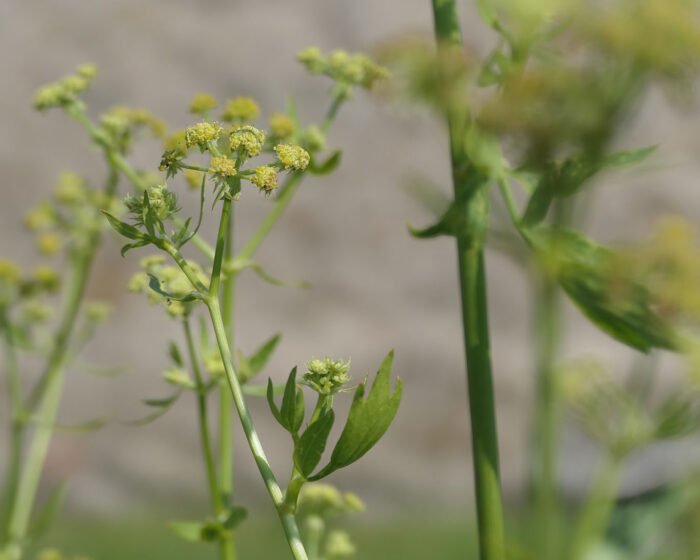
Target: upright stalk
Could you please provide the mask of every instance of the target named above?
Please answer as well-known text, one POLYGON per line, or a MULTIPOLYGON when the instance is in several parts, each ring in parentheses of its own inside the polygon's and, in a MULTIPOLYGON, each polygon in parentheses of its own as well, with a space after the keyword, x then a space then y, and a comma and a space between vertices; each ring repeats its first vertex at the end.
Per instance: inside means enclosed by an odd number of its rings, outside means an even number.
MULTIPOLYGON (((480 553, 481 560, 501 560, 505 558, 503 516, 494 394, 490 353, 485 268, 483 250, 480 244, 459 236, 457 247, 464 339, 467 367, 467 378, 472 435, 472 445, 480 553)), ((462 138, 464 131, 459 115, 454 113, 448 114, 453 184, 456 199, 477 201, 474 191, 482 186, 463 150, 462 138)), ((462 41, 455 0, 432 0, 436 36, 440 45, 461 45, 462 41)))

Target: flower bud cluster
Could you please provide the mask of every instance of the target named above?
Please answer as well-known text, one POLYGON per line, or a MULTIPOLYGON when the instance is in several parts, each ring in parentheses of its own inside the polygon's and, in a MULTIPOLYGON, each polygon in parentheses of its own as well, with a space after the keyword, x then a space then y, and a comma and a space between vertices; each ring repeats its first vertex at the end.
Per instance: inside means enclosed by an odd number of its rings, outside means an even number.
POLYGON ((197 147, 202 151, 206 151, 208 142, 215 142, 224 130, 217 122, 200 122, 186 129, 185 134, 185 141, 187 148, 197 147))
POLYGON ((199 93, 194 95, 190 103, 189 109, 190 113, 206 118, 209 112, 217 106, 218 104, 217 100, 212 95, 205 93, 199 93))
POLYGON ((311 46, 298 53, 297 58, 312 74, 325 74, 340 84, 347 86, 358 86, 369 89, 379 80, 389 78, 389 70, 372 61, 369 57, 361 53, 351 54, 342 50, 334 50, 327 56, 323 54, 319 48, 311 46))
POLYGON ((221 117, 223 121, 228 122, 243 123, 253 121, 259 117, 260 113, 260 108, 256 101, 249 97, 236 97, 227 101, 225 109, 221 117))
POLYGON ((322 395, 331 395, 342 390, 350 380, 348 373, 350 366, 350 361, 334 360, 330 358, 324 358, 322 359, 313 359, 306 364, 307 371, 303 375, 302 382, 310 387, 315 391, 322 395))
POLYGON ((124 198, 124 203, 129 213, 136 224, 143 225, 146 223, 149 206, 153 217, 162 222, 170 217, 180 209, 177 206, 177 198, 175 194, 168 189, 166 185, 157 185, 148 188, 146 191, 146 196, 134 196, 129 194, 124 198))
POLYGON ((88 89, 97 72, 96 66, 91 65, 82 65, 77 68, 74 74, 69 75, 57 82, 44 86, 37 91, 34 98, 33 104, 36 109, 41 111, 56 107, 64 107, 76 102, 79 95, 88 89))

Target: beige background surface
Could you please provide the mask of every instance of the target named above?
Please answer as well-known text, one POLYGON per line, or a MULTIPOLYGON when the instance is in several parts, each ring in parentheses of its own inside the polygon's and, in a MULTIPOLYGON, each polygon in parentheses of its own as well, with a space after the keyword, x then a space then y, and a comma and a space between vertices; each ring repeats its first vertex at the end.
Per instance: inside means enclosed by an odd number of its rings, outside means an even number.
MULTIPOLYGON (((449 239, 421 243, 408 236, 405 223, 424 224, 431 218, 402 188, 410 174, 422 174, 449 191, 445 135, 437 122, 425 114, 393 109, 362 93, 342 111, 329 142, 344 149, 343 165, 331 178, 309 179, 259 256, 273 275, 310 280, 312 290, 270 288, 247 273, 241 280, 238 304, 238 344, 249 351, 274 332, 284 332, 282 344, 267 373, 277 379, 314 355, 351 356, 356 378, 374 370, 390 347, 396 349, 396 371, 406 379, 405 400, 396 423, 381 445, 358 464, 333 478, 340 487, 353 488, 379 512, 422 503, 425 508, 463 507, 470 493, 469 442, 453 248, 449 239)), ((405 31, 430 31, 431 17, 428 0, 305 0, 153 1, 3 0, 0 4, 0 255, 33 263, 31 240, 21 229, 21 214, 49 192, 58 172, 70 168, 100 182, 104 170, 99 156, 78 127, 58 112, 40 115, 30 109, 34 88, 71 71, 76 64, 92 60, 102 71, 87 99, 94 115, 116 103, 148 107, 175 126, 189 123, 186 107, 193 93, 205 90, 221 98, 248 94, 258 99, 266 113, 281 109, 288 94, 298 99, 304 119, 319 120, 329 83, 305 74, 293 55, 306 45, 362 51, 405 31)), ((193 399, 185 398, 160 421, 138 430, 119 423, 145 413, 141 398, 164 396, 171 390, 159 378, 166 364, 166 340, 180 336, 178 325, 124 288, 139 255, 121 259, 113 236, 102 252, 90 289, 91 295, 116 302, 116 314, 87 351, 90 361, 124 366, 126 376, 101 380, 72 371, 60 417, 67 424, 109 414, 115 422, 90 436, 57 436, 47 467, 47 480, 72 479, 71 506, 92 511, 125 511, 188 498, 202 499, 203 482, 193 399)), ((700 214, 698 120, 696 111, 675 112, 659 92, 650 92, 621 145, 662 144, 645 173, 632 171, 605 178, 610 187, 598 195, 589 230, 601 241, 633 240, 648 235, 655 220, 664 213, 681 213, 695 222, 700 214)), ((532 389, 530 288, 518 266, 500 254, 489 254, 489 285, 504 481, 509 497, 522 496, 526 472, 525 456, 532 389)), ((568 354, 598 353, 622 368, 631 362, 631 354, 577 318, 567 332, 568 354)), ((629 491, 651 484, 687 466, 688 445, 680 451, 653 453, 635 463, 626 482, 629 491)), ((568 489, 580 488, 592 471, 591 447, 575 430, 567 432, 563 476, 568 489)), ((252 408, 279 476, 286 478, 288 445, 260 400, 252 408)), ((239 497, 244 503, 262 498, 262 488, 247 450, 240 445, 237 459, 239 497)), ((241 237, 248 233, 270 204, 249 191, 237 208, 241 237)), ((461 2, 467 42, 482 52, 492 37, 475 18, 471 2, 461 2)), ((152 144, 133 157, 139 165, 157 165, 159 148, 152 144)), ((0 457, 7 437, 0 433, 0 457)))

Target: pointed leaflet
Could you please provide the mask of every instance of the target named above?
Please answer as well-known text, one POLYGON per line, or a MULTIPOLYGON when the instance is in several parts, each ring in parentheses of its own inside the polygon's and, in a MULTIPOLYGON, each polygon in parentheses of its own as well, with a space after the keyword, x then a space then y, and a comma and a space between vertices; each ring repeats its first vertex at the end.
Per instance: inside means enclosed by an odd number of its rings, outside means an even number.
POLYGON ((147 399, 143 401, 147 406, 158 409, 154 412, 139 419, 124 422, 129 425, 139 426, 147 424, 154 421, 166 413, 174 404, 182 394, 182 390, 180 389, 170 396, 165 398, 153 399, 147 399))
POLYGON ((349 414, 344 428, 333 451, 329 464, 308 480, 318 480, 338 469, 342 468, 356 461, 371 449, 384 434, 393 420, 400 404, 402 393, 402 380, 398 377, 393 393, 391 389, 391 372, 393 357, 393 350, 388 355, 382 363, 367 397, 363 398, 365 393, 366 382, 357 387, 349 414))
POLYGON ((247 360, 249 369, 251 373, 251 377, 259 373, 263 370, 277 346, 281 338, 281 334, 276 334, 261 345, 247 360))
POLYGON ((169 341, 168 346, 168 350, 169 356, 175 365, 181 368, 185 367, 184 366, 184 362, 183 358, 178 346, 174 341, 169 341))
POLYGON ((316 421, 309 425, 295 445, 294 458, 295 465, 304 478, 308 478, 320 461, 326 446, 328 438, 334 422, 335 416, 333 409, 329 409, 320 415, 316 421))
POLYGON ((102 212, 105 216, 112 227, 114 229, 123 236, 133 240, 142 240, 147 239, 145 235, 135 227, 121 221, 106 211, 102 210, 102 212))
POLYGON ((337 168, 341 161, 342 154, 340 150, 335 150, 325 161, 321 162, 316 161, 316 157, 312 157, 308 169, 311 174, 318 175, 325 175, 329 174, 337 168))
POLYGON ((528 231, 527 236, 545 267, 556 279, 567 294, 591 321, 614 338, 629 346, 645 352, 654 347, 672 349, 675 345, 672 329, 654 312, 650 293, 629 265, 622 261, 621 256, 572 230, 543 227, 528 231))
POLYGON ((267 395, 267 400, 273 415, 277 420, 293 437, 296 441, 296 436, 305 416, 305 405, 302 392, 296 383, 296 375, 297 371, 296 367, 290 373, 285 388, 281 407, 279 410, 274 401, 274 388, 271 380, 268 380, 267 395))
POLYGON ((189 302, 194 301, 201 298, 197 292, 193 291, 183 296, 178 296, 167 292, 161 289, 161 281, 157 277, 150 273, 147 273, 150 279, 149 283, 149 287, 154 291, 167 299, 175 301, 185 302, 189 302))

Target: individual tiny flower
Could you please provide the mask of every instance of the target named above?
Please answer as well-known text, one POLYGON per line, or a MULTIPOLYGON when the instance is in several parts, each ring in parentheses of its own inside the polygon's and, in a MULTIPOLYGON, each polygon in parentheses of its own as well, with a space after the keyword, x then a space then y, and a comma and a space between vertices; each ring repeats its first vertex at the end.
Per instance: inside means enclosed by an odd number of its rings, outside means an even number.
POLYGON ((259 155, 261 151, 265 140, 265 136, 264 132, 250 125, 237 127, 230 135, 230 146, 232 151, 240 153, 248 157, 253 157, 259 155))
POLYGON ((222 177, 234 177, 237 173, 235 162, 226 156, 213 156, 210 161, 210 171, 222 177))
POLYGON ((293 145, 280 144, 274 147, 274 149, 280 162, 281 162, 285 169, 293 169, 299 171, 306 169, 310 161, 310 157, 308 152, 299 146, 293 145))
POLYGON ((62 243, 60 237, 54 233, 45 233, 38 236, 36 242, 38 250, 45 255, 54 255, 61 249, 62 243))
POLYGON ((215 122, 200 122, 186 129, 185 134, 185 139, 187 147, 198 146, 202 150, 206 150, 208 142, 212 142, 217 140, 223 130, 221 126, 215 122))
POLYGON ((350 365, 350 361, 334 360, 330 358, 313 359, 306 364, 307 371, 303 375, 302 382, 307 385, 320 394, 325 395, 330 395, 342 390, 350 380, 348 373, 350 365))
POLYGON ((57 271, 52 267, 45 265, 38 265, 33 270, 33 280, 44 290, 48 292, 54 292, 60 285, 60 277, 57 271))
POLYGON ((259 116, 260 112, 259 106, 255 100, 249 97, 236 97, 227 101, 226 106, 221 118, 226 122, 242 122, 253 121, 259 116))
POLYGON ((255 173, 250 180, 261 190, 267 193, 271 192, 277 188, 277 172, 272 166, 260 166, 255 169, 255 173))
POLYGON ((290 117, 283 113, 274 113, 270 116, 268 121, 271 135, 275 138, 280 140, 288 138, 294 133, 295 127, 294 121, 290 117))
POLYGON ((191 113, 205 117, 211 109, 215 108, 218 104, 217 100, 212 95, 205 93, 199 93, 194 95, 190 103, 189 110, 191 113))

